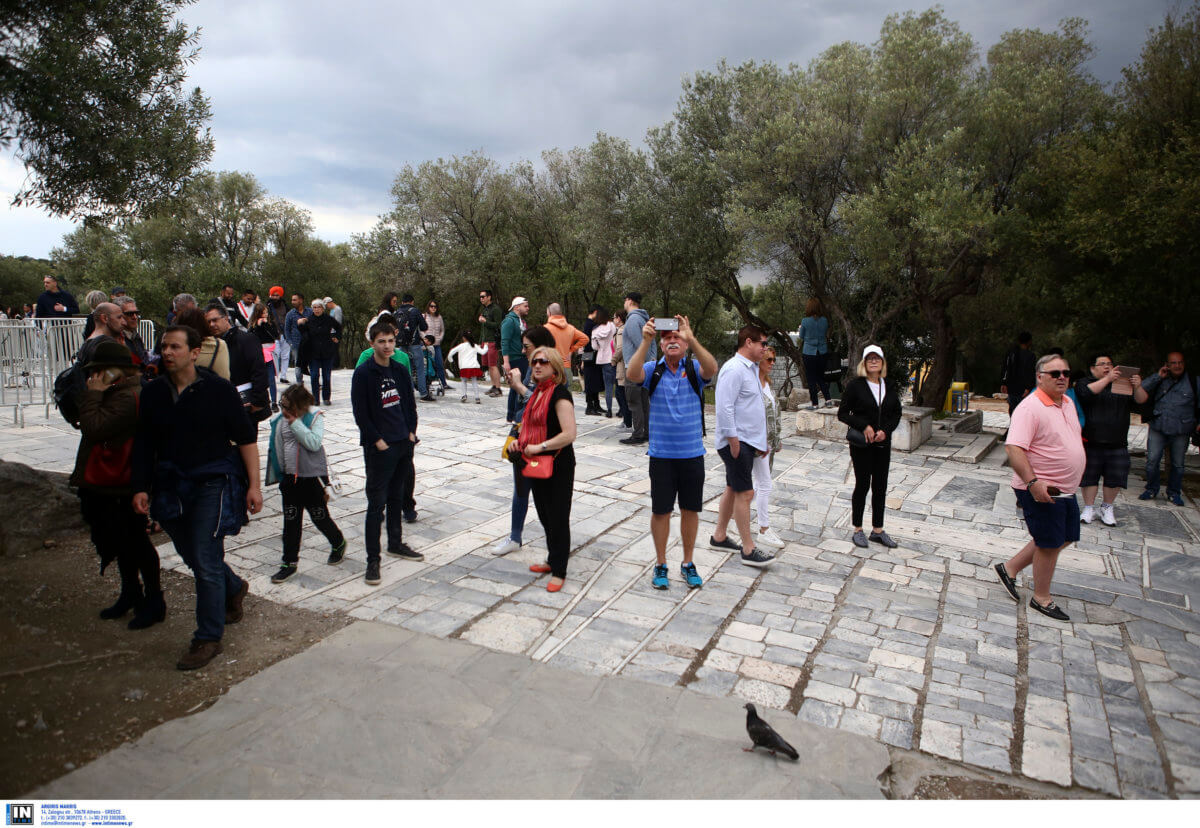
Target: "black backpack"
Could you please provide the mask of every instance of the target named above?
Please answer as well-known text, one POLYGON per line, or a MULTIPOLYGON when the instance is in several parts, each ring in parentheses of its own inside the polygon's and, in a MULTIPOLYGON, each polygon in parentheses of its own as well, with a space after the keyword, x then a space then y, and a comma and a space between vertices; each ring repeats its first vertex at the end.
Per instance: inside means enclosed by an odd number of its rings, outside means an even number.
POLYGON ((405 307, 398 310, 394 316, 398 328, 396 339, 398 345, 406 347, 413 344, 419 331, 419 311, 414 307, 405 307))
POLYGON ((86 388, 86 376, 82 365, 77 363, 60 372, 55 379, 53 387, 53 396, 55 404, 66 421, 78 430, 80 426, 80 417, 79 402, 86 388))
MULTIPOLYGON (((698 373, 696 361, 689 357, 683 362, 685 375, 700 400, 700 407, 702 431, 703 436, 707 436, 706 423, 704 417, 704 408, 703 389, 698 373)), ((652 396, 666 369, 665 357, 661 357, 657 364, 651 376, 648 388, 648 397, 652 396)))

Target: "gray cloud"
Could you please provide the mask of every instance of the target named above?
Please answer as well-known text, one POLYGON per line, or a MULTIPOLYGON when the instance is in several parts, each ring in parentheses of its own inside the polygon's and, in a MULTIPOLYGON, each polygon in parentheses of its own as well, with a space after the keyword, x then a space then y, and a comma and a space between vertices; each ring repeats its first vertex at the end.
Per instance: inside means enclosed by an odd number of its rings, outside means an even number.
MULTIPOLYGON (((337 242, 387 208, 389 184, 402 166, 480 149, 503 163, 536 158, 543 149, 586 145, 599 130, 639 143, 648 129, 670 118, 685 75, 714 68, 722 58, 734 64, 750 59, 804 64, 842 39, 873 43, 885 17, 899 7, 881 0, 836 3, 711 0, 614 0, 604 3, 534 2, 375 3, 362 0, 332 4, 310 0, 261 0, 255 3, 202 0, 185 11, 185 20, 202 27, 201 54, 189 75, 213 100, 214 168, 252 171, 273 195, 296 200, 313 209, 318 234, 337 242)), ((1068 15, 1088 18, 1097 52, 1092 73, 1105 82, 1118 81, 1121 67, 1136 59, 1148 28, 1161 22, 1171 0, 1061 0, 1057 2, 945 0, 946 14, 974 36, 982 54, 1008 29, 1053 28, 1068 15)), ((28 230, 18 238, 0 228, 0 251, 44 254, 62 231, 54 224, 54 235, 42 250, 31 250, 28 230)))

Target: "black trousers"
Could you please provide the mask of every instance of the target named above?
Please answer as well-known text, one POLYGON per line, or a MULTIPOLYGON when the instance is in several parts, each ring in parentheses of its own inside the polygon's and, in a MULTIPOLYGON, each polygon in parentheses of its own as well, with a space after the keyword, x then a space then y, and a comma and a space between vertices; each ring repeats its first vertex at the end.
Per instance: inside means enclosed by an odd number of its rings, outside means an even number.
POLYGON ((554 473, 548 480, 532 480, 531 491, 539 519, 545 531, 548 554, 548 562, 555 577, 565 578, 571 545, 570 536, 570 515, 573 490, 575 464, 573 456, 566 464, 556 457, 554 473))
POLYGON ((302 538, 303 514, 306 509, 315 526, 323 533, 333 548, 341 545, 344 539, 342 534, 326 508, 323 485, 319 478, 297 478, 287 475, 280 479, 280 491, 282 500, 284 524, 283 531, 283 563, 296 564, 299 559, 299 550, 302 538))
POLYGON ((146 532, 147 518, 137 513, 132 506, 132 495, 113 495, 82 487, 79 491, 82 516, 89 525, 92 541, 101 559, 101 573, 108 563, 115 559, 119 570, 122 594, 131 597, 141 596, 144 585, 146 595, 161 592, 159 557, 146 532))
POLYGON ((855 477, 855 485, 852 496, 852 514, 853 526, 862 526, 868 488, 872 495, 872 528, 882 529, 886 504, 887 481, 890 462, 890 441, 883 444, 863 447, 850 446, 850 454, 855 477))

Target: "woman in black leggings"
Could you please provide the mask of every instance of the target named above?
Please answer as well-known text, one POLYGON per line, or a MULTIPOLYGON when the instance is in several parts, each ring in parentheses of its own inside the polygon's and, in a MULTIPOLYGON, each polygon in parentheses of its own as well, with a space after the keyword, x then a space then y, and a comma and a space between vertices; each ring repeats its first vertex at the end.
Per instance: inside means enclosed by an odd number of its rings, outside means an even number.
POLYGON ((886 382, 887 368, 882 349, 876 345, 870 345, 864 349, 862 360, 857 365, 856 378, 847 383, 838 412, 839 420, 847 424, 851 459, 855 475, 855 486, 852 497, 853 541, 855 545, 864 548, 868 546, 868 537, 863 531, 863 520, 867 490, 872 492, 872 531, 869 539, 891 549, 898 546, 883 529, 892 433, 899 423, 901 416, 899 393, 894 383, 886 382))

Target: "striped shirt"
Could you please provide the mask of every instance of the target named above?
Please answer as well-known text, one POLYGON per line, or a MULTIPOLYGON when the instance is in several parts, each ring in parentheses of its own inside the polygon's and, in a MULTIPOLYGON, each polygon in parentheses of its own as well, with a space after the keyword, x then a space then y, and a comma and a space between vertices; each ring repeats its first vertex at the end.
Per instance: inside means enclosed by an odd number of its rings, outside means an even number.
MULTIPOLYGON (((700 373, 699 361, 692 359, 686 364, 681 362, 677 373, 666 367, 654 393, 650 396, 648 425, 649 447, 648 453, 650 457, 664 459, 685 459, 703 456, 706 452, 702 435, 702 412, 700 399, 687 375, 687 371, 694 371, 702 389, 708 383, 700 373)), ((645 362, 643 386, 648 389, 658 362, 645 362)))

